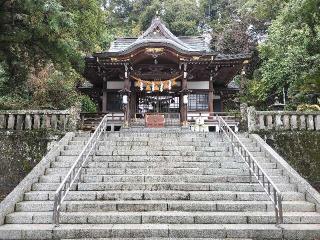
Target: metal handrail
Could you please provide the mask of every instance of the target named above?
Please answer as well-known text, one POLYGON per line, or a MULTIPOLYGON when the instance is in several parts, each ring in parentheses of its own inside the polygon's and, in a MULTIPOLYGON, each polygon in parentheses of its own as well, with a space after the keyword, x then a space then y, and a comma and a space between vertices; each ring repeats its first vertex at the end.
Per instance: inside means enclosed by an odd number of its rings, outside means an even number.
POLYGON ((95 151, 98 142, 102 133, 106 130, 108 117, 105 115, 94 132, 85 146, 79 155, 66 176, 59 186, 55 193, 54 200, 53 218, 55 225, 59 225, 61 206, 71 188, 76 181, 81 178, 82 170, 86 163, 93 150, 95 151))
POLYGON ((282 224, 283 222, 283 216, 282 199, 283 201, 282 193, 262 168, 256 159, 238 137, 226 122, 221 116, 217 116, 219 121, 219 131, 221 134, 221 130, 227 137, 230 140, 232 147, 233 154, 235 149, 241 158, 248 166, 249 170, 250 184, 252 181, 252 174, 257 179, 259 183, 263 188, 274 205, 275 209, 276 222, 282 224))

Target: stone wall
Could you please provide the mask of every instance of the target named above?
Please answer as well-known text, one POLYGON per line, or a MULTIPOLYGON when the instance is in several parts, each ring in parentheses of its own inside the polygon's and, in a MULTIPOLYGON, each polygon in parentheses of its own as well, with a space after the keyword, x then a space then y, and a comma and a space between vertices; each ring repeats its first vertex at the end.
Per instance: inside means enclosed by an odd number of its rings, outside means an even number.
POLYGON ((42 130, 22 131, 0 131, 0 200, 4 198, 8 193, 12 191, 17 184, 23 179, 42 158, 46 154, 49 144, 59 139, 63 134, 60 132, 55 132, 43 129, 42 130))
POLYGON ((290 131, 294 131, 297 130, 302 131, 306 130, 311 131, 320 131, 320 112, 305 112, 273 111, 256 111, 254 107, 249 107, 247 111, 248 125, 248 130, 251 132, 262 130, 290 131))
POLYGON ((48 129, 59 130, 63 131, 70 130, 74 130, 77 128, 77 124, 80 119, 80 108, 76 107, 72 107, 71 109, 67 110, 5 110, 0 111, 0 129, 9 130, 27 130, 48 129))
POLYGON ((320 132, 312 131, 291 131, 283 132, 269 131, 259 131, 258 133, 262 138, 266 139, 268 144, 276 151, 298 172, 305 178, 315 187, 320 191, 320 136, 320 132))

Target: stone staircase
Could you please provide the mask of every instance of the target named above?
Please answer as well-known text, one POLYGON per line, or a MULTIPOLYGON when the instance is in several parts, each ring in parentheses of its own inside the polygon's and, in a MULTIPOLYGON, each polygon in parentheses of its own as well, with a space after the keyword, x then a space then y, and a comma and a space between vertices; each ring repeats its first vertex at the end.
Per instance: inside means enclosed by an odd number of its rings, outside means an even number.
POLYGON ((238 157, 232 156, 228 142, 216 133, 194 133, 176 128, 166 129, 139 129, 108 133, 101 139, 98 150, 86 166, 82 179, 69 193, 63 204, 59 227, 52 223, 54 193, 89 138, 88 133, 77 133, 47 170, 32 187, 31 191, 25 193, 23 201, 17 203, 14 212, 6 216, 4 225, 0 226, 0 239, 158 239, 320 239, 320 214, 316 212, 316 205, 306 200, 305 194, 298 192, 295 184, 291 183, 282 169, 277 168, 277 164, 271 161, 252 140, 244 135, 240 135, 241 139, 284 194, 284 224, 276 225, 273 204, 255 179, 250 184, 248 168, 238 157))

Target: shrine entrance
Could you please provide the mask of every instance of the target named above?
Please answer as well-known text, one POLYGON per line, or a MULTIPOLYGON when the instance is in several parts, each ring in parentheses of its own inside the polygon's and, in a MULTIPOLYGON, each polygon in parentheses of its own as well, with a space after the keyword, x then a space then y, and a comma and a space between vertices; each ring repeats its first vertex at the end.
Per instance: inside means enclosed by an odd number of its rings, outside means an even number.
POLYGON ((136 112, 137 114, 152 113, 179 113, 180 110, 179 105, 179 97, 177 94, 173 93, 167 93, 155 92, 151 93, 145 92, 138 92, 137 95, 137 103, 136 112))
POLYGON ((136 92, 136 108, 134 122, 141 125, 143 124, 148 127, 156 127, 171 126, 180 125, 180 99, 178 93, 170 92, 136 92))

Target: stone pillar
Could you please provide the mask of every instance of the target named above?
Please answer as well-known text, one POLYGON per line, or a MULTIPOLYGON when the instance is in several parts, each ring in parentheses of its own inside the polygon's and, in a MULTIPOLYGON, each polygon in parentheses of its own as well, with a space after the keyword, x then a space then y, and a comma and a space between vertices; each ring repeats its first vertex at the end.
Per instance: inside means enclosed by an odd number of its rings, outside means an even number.
POLYGON ((34 122, 33 129, 39 129, 41 125, 40 122, 40 116, 37 114, 35 114, 34 117, 34 122))
POLYGON ((40 119, 41 123, 41 126, 39 126, 43 129, 47 128, 46 127, 46 113, 42 114, 44 115, 41 115, 40 119))
POLYGON ((320 129, 320 114, 318 115, 316 115, 315 120, 315 127, 318 132, 320 129))
POLYGON ((259 116, 259 128, 260 130, 264 130, 265 128, 265 124, 264 119, 266 117, 262 114, 260 115, 259 116))
POLYGON ((107 81, 105 75, 103 78, 103 88, 102 103, 102 111, 103 113, 107 113, 107 81))
POLYGON ((23 130, 23 118, 24 116, 20 114, 17 114, 16 119, 16 130, 23 130))
POLYGON ((281 114, 276 114, 275 117, 275 127, 278 131, 279 130, 283 127, 283 123, 281 119, 282 115, 281 117, 281 114))
POLYGON ((59 122, 59 130, 64 130, 62 131, 66 130, 67 124, 67 120, 65 115, 60 115, 59 122))
POLYGON ((6 129, 6 116, 3 114, 1 114, 0 117, 0 129, 6 129))
POLYGON ((57 115, 55 114, 54 113, 51 117, 51 128, 55 130, 57 129, 58 122, 57 121, 57 115))
POLYGON ((299 129, 301 130, 305 130, 306 128, 306 119, 305 115, 300 115, 299 121, 300 119, 299 129))
POLYGON ((254 107, 252 105, 250 108, 249 106, 247 110, 248 122, 248 130, 249 132, 253 132, 257 130, 256 121, 256 111, 254 107))
POLYGON ((9 114, 8 118, 8 122, 7 127, 9 129, 14 129, 15 125, 15 116, 13 114, 9 114))
POLYGON ((71 107, 69 110, 70 113, 68 121, 68 129, 72 131, 74 131, 76 130, 78 125, 78 121, 80 120, 81 104, 80 103, 76 103, 76 105, 71 107))
POLYGON ((296 130, 298 127, 297 119, 297 115, 292 115, 291 118, 291 130, 296 130))
POLYGON ((46 113, 44 121, 45 123, 45 127, 46 129, 50 129, 51 127, 51 116, 47 114, 46 113))
POLYGON ((241 120, 242 122, 246 122, 247 120, 247 116, 248 104, 246 103, 242 103, 240 104, 241 120))
POLYGON ((289 115, 284 115, 283 118, 283 122, 284 128, 285 130, 289 130, 290 128, 290 120, 289 115))
POLYGON ((308 115, 307 121, 308 119, 307 124, 307 129, 310 130, 314 130, 315 129, 314 122, 314 116, 312 115, 308 115))
POLYGON ((26 114, 25 119, 25 129, 27 130, 31 130, 32 128, 32 122, 31 115, 30 114, 26 114))
POLYGON ((274 126, 273 125, 273 116, 271 115, 267 115, 266 120, 267 118, 267 129, 271 130, 271 128, 272 130, 274 126))

